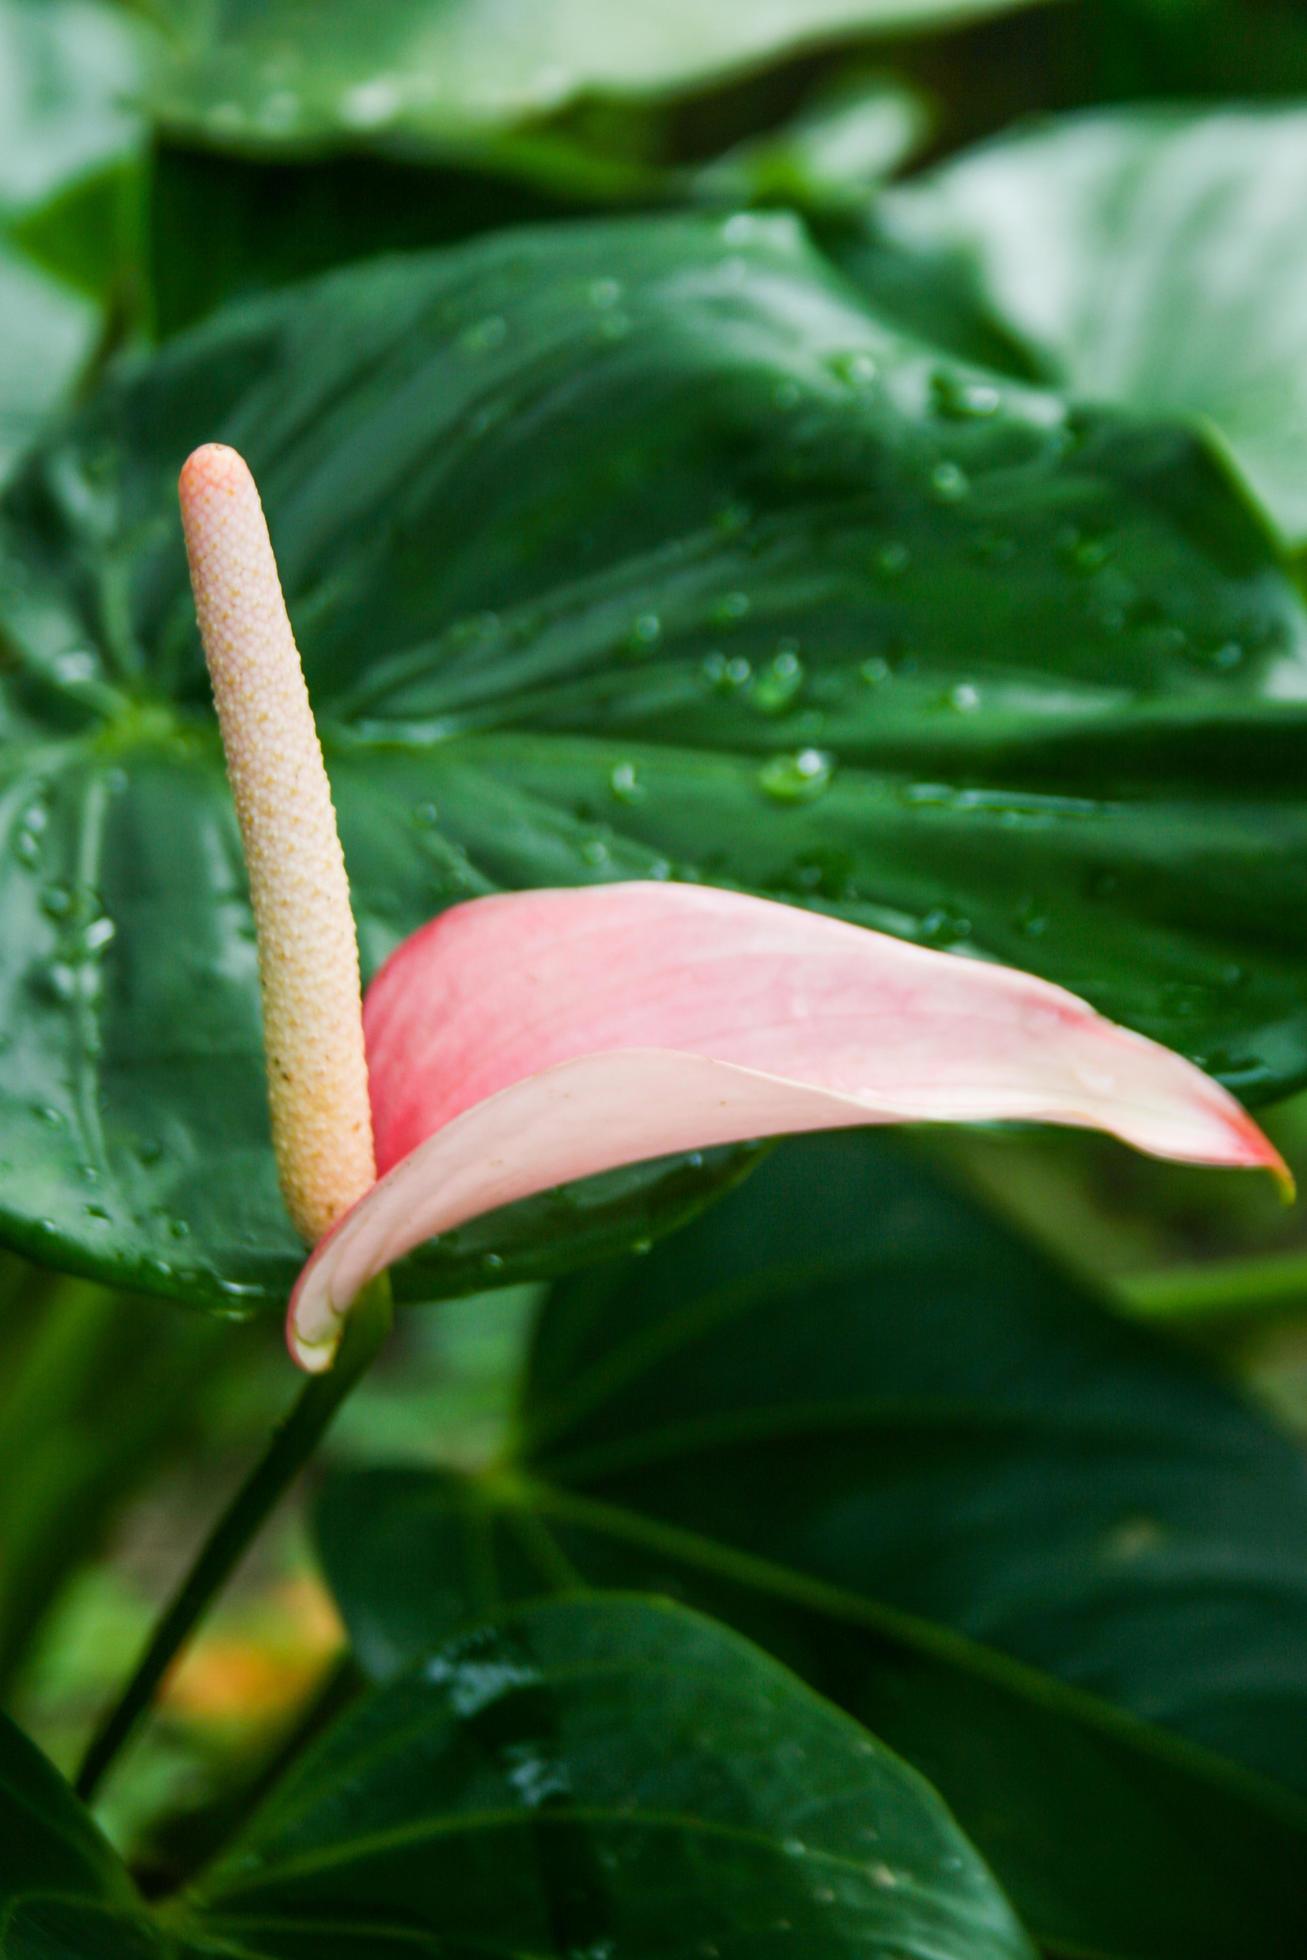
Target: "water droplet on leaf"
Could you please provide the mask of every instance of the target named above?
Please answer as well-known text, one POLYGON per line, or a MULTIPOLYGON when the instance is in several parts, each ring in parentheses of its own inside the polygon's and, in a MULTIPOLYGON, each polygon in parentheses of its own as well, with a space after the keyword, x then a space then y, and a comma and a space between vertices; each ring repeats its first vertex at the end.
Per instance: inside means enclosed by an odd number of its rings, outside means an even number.
POLYGON ((827 754, 814 748, 807 748, 792 754, 778 756, 769 760, 759 773, 759 785, 769 797, 779 802, 796 803, 812 801, 822 795, 830 785, 834 769, 833 759, 827 754))

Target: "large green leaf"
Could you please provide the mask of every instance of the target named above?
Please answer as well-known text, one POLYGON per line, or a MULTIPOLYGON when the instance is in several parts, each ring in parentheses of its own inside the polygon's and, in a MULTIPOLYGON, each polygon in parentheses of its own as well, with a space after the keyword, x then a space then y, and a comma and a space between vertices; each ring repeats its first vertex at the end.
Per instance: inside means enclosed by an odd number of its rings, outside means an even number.
MULTIPOLYGON (((30 263, 20 235, 42 205, 127 155, 139 140, 139 122, 124 98, 137 73, 138 46, 130 24, 119 12, 93 0, 0 0, 0 475, 4 475, 50 410, 61 402, 92 349, 102 325, 95 292, 75 291, 30 263)), ((107 242, 101 236, 94 246, 102 264, 107 242)))
POLYGON ((976 306, 1025 348, 1038 373, 1084 398, 1188 417, 1220 436, 1289 542, 1307 543, 1307 257, 1300 218, 1307 195, 1307 111, 1297 108, 1251 110, 1138 109, 1095 113, 1042 124, 969 153, 886 199, 880 213, 889 245, 962 257, 974 278, 976 306))
POLYGON ((693 0, 663 0, 655 7, 616 6, 600 0, 376 0, 365 8, 350 0, 266 0, 256 9, 239 0, 181 0, 168 15, 172 48, 158 80, 154 108, 165 125, 217 143, 283 151, 343 142, 450 148, 552 113, 593 95, 647 99, 711 81, 796 52, 843 40, 941 26, 1027 4, 1030 0, 774 0, 767 6, 732 0, 708 8, 693 0))
POLYGON ((7 210, 30 209, 78 178, 129 152, 139 138, 139 115, 130 98, 139 85, 140 42, 125 11, 102 0, 0 0, 0 206, 7 210))
POLYGON ((1300 1744, 1307 1718, 1307 1467, 1293 1448, 1173 1349, 1110 1317, 1069 1278, 885 1141, 855 1134, 784 1147, 734 1198, 647 1258, 557 1288, 542 1316, 511 1458, 480 1478, 406 1468, 355 1472, 329 1486, 318 1522, 327 1568, 365 1666, 384 1677, 429 1636, 497 1600, 585 1584, 650 1587, 694 1601, 760 1638, 929 1773, 998 1872, 1034 1932, 1055 1952, 1151 1960, 1227 1960, 1236 1952, 1296 1956, 1307 1941, 1307 1769, 1300 1744))
MULTIPOLYGON (((358 269, 224 315, 120 380, 36 455, 0 510, 0 633, 4 634, 0 1019, 11 1043, 0 1089, 3 1231, 40 1255, 199 1298, 276 1294, 297 1265, 268 1153, 251 921, 175 518, 175 471, 192 443, 219 437, 245 449, 263 486, 337 795, 367 969, 443 905, 494 888, 669 875, 738 884, 1042 971, 1261 1095, 1301 1078, 1307 1056, 1307 661, 1302 603, 1220 470, 1188 434, 1068 410, 1056 397, 981 381, 880 325, 782 217, 563 226, 358 269)), ((530 1246, 557 1262, 652 1231, 669 1200, 630 1172, 583 1215, 542 1200, 513 1236, 496 1224, 450 1241, 425 1285, 484 1285, 481 1257, 530 1246)), ((681 1171, 672 1197, 683 1206, 703 1184, 681 1171)))
MULTIPOLYGON (((930 116, 923 98, 885 76, 871 76, 815 91, 781 124, 727 146, 706 161, 647 155, 589 157, 574 145, 521 139, 443 166, 390 156, 267 157, 223 154, 170 141, 156 146, 151 175, 150 283, 155 327, 166 338, 222 304, 379 253, 455 243, 492 229, 629 205, 709 207, 790 206, 857 224, 874 185, 890 175, 923 140, 930 116), (194 252, 191 241, 202 230, 204 251, 194 252)), ((618 123, 630 135, 629 116, 618 123)))
POLYGON ((127 1960, 153 1953, 188 1960, 233 1953, 261 1960, 382 1960, 406 1952, 463 1960, 494 1954, 565 1960, 672 1960, 675 1955, 767 1960, 808 1950, 833 1960, 1034 1960, 1000 1891, 935 1795, 915 1772, 745 1642, 678 1609, 629 1600, 559 1604, 512 1615, 443 1647, 349 1713, 296 1765, 192 1894, 149 1916, 70 1795, 13 1729, 0 1729, 0 1908, 6 1960, 127 1960))

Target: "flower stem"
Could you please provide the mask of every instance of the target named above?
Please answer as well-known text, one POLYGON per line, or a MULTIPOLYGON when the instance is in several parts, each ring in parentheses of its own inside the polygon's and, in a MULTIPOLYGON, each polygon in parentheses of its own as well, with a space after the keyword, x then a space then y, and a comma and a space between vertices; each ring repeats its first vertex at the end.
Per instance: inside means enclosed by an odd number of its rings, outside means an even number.
POLYGON ((391 1324, 391 1295, 388 1277, 384 1276, 367 1288, 351 1309, 342 1346, 331 1371, 308 1379, 288 1417, 276 1430, 264 1454, 223 1512, 160 1621, 127 1687, 91 1741, 76 1781, 78 1795, 89 1800, 152 1702, 156 1689, 199 1621, 296 1475, 304 1466, 344 1400, 375 1358, 391 1324))

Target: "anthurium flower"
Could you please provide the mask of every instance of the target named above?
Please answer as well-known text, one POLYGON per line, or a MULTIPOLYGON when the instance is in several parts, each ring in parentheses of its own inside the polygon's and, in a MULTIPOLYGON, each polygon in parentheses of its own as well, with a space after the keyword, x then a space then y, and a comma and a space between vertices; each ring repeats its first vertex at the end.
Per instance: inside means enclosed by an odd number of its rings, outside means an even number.
POLYGON ((1275 1150, 1231 1095, 1183 1058, 1102 1018, 1073 994, 1019 971, 910 944, 833 918, 735 892, 655 881, 484 897, 453 908, 403 942, 371 984, 359 1026, 357 952, 325 773, 254 481, 232 450, 199 450, 182 473, 182 505, 199 613, 245 842, 259 936, 274 1138, 291 1215, 315 1247, 292 1294, 287 1333, 293 1356, 310 1371, 329 1367, 349 1307, 370 1280, 427 1239, 521 1198, 612 1167, 748 1138, 864 1124, 1028 1120, 1104 1130, 1148 1153, 1193 1163, 1284 1168, 1275 1150))

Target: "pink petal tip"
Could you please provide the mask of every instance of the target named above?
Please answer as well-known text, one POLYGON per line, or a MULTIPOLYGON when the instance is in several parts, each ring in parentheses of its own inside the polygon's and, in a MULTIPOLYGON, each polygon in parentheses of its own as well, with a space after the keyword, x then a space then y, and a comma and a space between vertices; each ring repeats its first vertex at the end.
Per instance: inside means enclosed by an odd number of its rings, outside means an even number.
POLYGON ((312 1372, 330 1367, 345 1312, 369 1280, 429 1238, 529 1195, 615 1166, 749 1138, 865 1124, 1026 1120, 1103 1130, 1150 1154, 1193 1163, 1267 1168, 1293 1188, 1284 1160, 1230 1094, 1181 1057, 1102 1018, 1073 994, 1015 970, 925 948, 802 909, 703 886, 644 883, 516 893, 476 900, 450 910, 401 945, 367 991, 365 1022, 379 1180, 313 1252, 292 1295, 287 1332, 292 1355, 312 1372))

